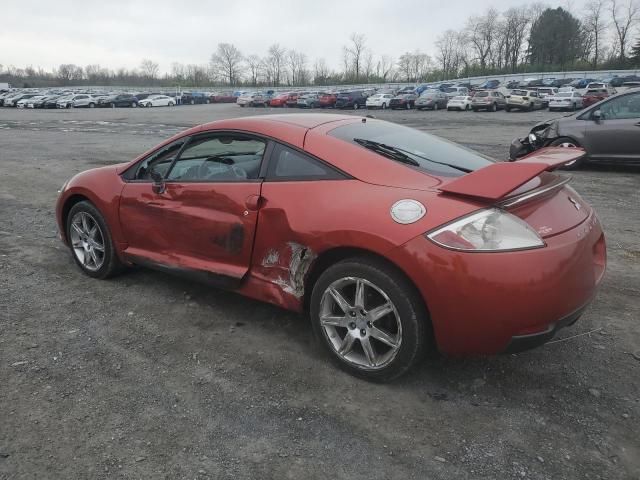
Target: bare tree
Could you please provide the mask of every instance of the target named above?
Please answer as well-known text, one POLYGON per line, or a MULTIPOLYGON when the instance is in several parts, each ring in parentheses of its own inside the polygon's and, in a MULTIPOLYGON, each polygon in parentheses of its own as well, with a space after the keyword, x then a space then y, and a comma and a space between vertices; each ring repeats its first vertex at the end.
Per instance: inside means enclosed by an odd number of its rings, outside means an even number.
MULTIPOLYGON (((57 76, 63 85, 67 85, 75 81, 82 80, 83 76, 83 69, 80 67, 73 64, 61 64, 58 68, 57 72, 57 76)), ((21 75, 24 76, 24 71, 21 75)))
POLYGON ((140 65, 140 69, 143 76, 153 80, 157 77, 159 70, 159 64, 149 59, 143 59, 140 65))
POLYGON ((308 75, 306 71, 307 58, 305 54, 294 50, 289 50, 287 57, 287 64, 289 68, 289 83, 292 85, 302 85, 306 83, 308 75))
POLYGON ((321 58, 315 61, 314 68, 314 80, 313 78, 315 84, 320 84, 324 83, 330 74, 329 68, 324 58, 321 58))
POLYGON ((252 86, 256 86, 259 78, 261 74, 263 66, 261 59, 257 55, 253 54, 247 57, 246 61, 250 76, 250 81, 252 86))
POLYGON ((498 12, 491 7, 483 16, 470 18, 467 23, 466 31, 468 40, 472 48, 481 69, 485 70, 489 61, 492 50, 496 40, 498 24, 498 12))
POLYGON ((393 70, 394 64, 394 59, 387 55, 382 55, 379 59, 376 66, 376 76, 386 81, 390 77, 393 70))
POLYGON ((362 34, 352 33, 350 37, 350 44, 344 47, 345 58, 345 62, 350 64, 354 77, 355 82, 359 80, 362 72, 364 57, 367 50, 366 43, 366 37, 362 34))
POLYGON ((627 0, 627 4, 621 7, 617 0, 610 0, 610 9, 612 20, 617 38, 616 39, 619 56, 621 59, 626 60, 626 53, 629 41, 629 35, 639 18, 640 12, 638 4, 635 0, 627 0))
POLYGON ((513 7, 504 12, 503 33, 503 43, 504 67, 509 66, 514 73, 519 63, 522 60, 524 41, 527 35, 532 15, 536 13, 526 7, 513 7))
POLYGON ((585 14, 582 22, 586 37, 591 46, 592 58, 592 64, 593 68, 597 68, 600 61, 602 40, 607 28, 607 24, 604 18, 603 12, 605 7, 605 0, 590 0, 585 6, 585 14))
POLYGON ((278 44, 274 44, 269 47, 267 56, 263 61, 266 75, 271 83, 275 86, 279 86, 283 75, 286 64, 286 59, 287 53, 285 49, 278 44))
POLYGON ((233 44, 225 43, 219 43, 216 53, 213 54, 211 58, 211 67, 221 75, 229 85, 236 85, 240 80, 242 72, 242 65, 243 57, 241 53, 233 44))

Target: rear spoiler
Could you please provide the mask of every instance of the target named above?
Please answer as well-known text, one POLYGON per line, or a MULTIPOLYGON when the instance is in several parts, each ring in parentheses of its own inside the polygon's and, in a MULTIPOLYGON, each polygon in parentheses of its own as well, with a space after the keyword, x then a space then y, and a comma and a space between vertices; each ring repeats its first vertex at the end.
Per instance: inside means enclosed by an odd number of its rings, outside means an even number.
POLYGON ((508 194, 545 171, 551 171, 582 157, 587 153, 582 148, 547 147, 538 150, 514 162, 498 162, 455 179, 439 187, 442 192, 458 195, 493 201, 502 199, 508 194))

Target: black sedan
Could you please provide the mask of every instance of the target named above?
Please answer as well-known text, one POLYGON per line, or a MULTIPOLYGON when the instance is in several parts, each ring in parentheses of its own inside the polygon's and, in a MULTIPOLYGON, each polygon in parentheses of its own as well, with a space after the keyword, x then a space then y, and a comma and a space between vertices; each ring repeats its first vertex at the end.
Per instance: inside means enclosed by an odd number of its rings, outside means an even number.
POLYGON ((118 94, 100 98, 98 101, 98 107, 130 107, 134 108, 138 106, 138 98, 130 94, 118 94))

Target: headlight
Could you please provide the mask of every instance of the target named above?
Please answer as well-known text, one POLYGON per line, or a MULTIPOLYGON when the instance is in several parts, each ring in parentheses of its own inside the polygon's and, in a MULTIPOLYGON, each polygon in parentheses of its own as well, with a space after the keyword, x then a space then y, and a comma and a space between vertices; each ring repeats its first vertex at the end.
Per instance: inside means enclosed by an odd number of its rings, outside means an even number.
POLYGON ((489 208, 469 215, 427 234, 427 238, 440 245, 452 249, 466 251, 481 251, 485 252, 514 250, 538 248, 545 246, 544 242, 529 225, 517 217, 497 208, 489 208))

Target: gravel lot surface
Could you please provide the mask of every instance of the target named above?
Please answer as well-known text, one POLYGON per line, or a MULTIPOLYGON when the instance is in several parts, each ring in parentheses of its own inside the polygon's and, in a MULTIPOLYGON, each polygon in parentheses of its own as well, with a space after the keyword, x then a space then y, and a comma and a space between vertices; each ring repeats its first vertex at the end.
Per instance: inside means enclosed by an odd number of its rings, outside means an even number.
MULTIPOLYGON (((58 188, 73 174, 92 167, 125 161, 186 127, 214 119, 269 113, 270 109, 242 109, 234 105, 205 105, 177 108, 23 111, 0 108, 0 479, 116 479, 335 478, 362 479, 639 479, 640 471, 640 169, 592 167, 575 173, 572 185, 597 209, 607 234, 610 267, 596 300, 577 324, 559 333, 558 341, 526 353, 490 358, 429 360, 396 383, 379 385, 362 382, 334 368, 313 341, 308 319, 239 296, 140 268, 108 281, 96 281, 82 275, 57 237, 53 210, 58 188)), ((381 118, 427 130, 497 157, 506 158, 510 141, 550 113, 384 112, 374 113, 381 118)))

